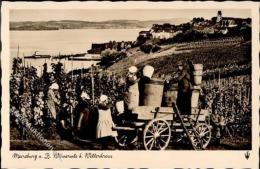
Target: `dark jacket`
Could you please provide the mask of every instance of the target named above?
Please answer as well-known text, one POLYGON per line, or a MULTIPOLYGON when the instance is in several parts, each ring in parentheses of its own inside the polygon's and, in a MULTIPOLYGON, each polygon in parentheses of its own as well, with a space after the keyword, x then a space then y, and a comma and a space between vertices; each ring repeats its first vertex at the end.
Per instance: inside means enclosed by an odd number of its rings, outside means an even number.
POLYGON ((188 65, 184 65, 183 67, 183 71, 182 69, 178 78, 177 77, 178 83, 178 91, 177 102, 177 106, 181 113, 184 114, 190 114, 191 112, 191 98, 192 94, 191 87, 190 79, 191 79, 189 67, 188 65))
POLYGON ((179 77, 177 78, 178 82, 179 91, 186 92, 190 91, 191 89, 191 81, 190 83, 191 79, 190 71, 188 67, 189 66, 184 66, 182 71, 180 73, 179 77))
POLYGON ((86 139, 90 139, 94 138, 95 129, 96 127, 94 123, 92 122, 96 121, 92 118, 95 118, 95 112, 91 110, 90 104, 86 101, 82 100, 81 99, 76 107, 75 106, 74 113, 75 117, 74 124, 75 129, 78 131, 78 136, 81 138, 86 139), (81 115, 82 117, 80 121, 80 119, 81 115))

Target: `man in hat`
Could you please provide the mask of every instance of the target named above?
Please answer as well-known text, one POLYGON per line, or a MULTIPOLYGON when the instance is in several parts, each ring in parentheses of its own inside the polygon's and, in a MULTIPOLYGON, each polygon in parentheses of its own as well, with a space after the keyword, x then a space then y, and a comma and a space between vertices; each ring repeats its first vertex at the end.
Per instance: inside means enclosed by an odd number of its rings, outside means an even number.
POLYGON ((127 83, 130 84, 134 84, 136 82, 137 78, 137 70, 138 70, 136 66, 131 66, 130 68, 129 66, 127 77, 127 83))
POLYGON ((144 94, 145 88, 145 84, 149 83, 149 82, 151 79, 154 72, 154 68, 152 66, 148 65, 144 66, 142 71, 142 75, 141 77, 138 85, 139 89, 139 105, 142 106, 144 105, 144 100, 145 92, 144 94))
POLYGON ((178 85, 178 94, 176 103, 178 108, 182 114, 191 114, 191 99, 192 93, 190 79, 191 79, 189 66, 187 62, 182 62, 184 63, 179 62, 178 64, 178 68, 179 76, 177 77, 178 85))

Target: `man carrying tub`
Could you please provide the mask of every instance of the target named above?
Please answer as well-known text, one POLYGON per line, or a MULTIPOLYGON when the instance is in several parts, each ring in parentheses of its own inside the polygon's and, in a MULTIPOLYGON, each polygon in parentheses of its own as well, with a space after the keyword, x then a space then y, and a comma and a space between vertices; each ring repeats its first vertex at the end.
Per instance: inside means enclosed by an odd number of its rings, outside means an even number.
POLYGON ((139 95, 138 82, 139 80, 137 76, 137 70, 138 70, 136 66, 131 66, 127 75, 126 83, 127 85, 127 92, 124 100, 127 107, 127 110, 131 110, 130 111, 134 108, 139 105, 139 95))
POLYGON ((142 76, 140 80, 138 85, 139 87, 139 106, 144 106, 145 90, 145 84, 149 83, 149 82, 151 79, 154 72, 154 68, 152 66, 148 65, 144 66, 142 73, 142 76))
POLYGON ((134 118, 132 115, 132 110, 139 105, 139 95, 138 82, 139 80, 137 76, 137 70, 138 70, 136 66, 132 66, 128 69, 128 73, 126 78, 127 90, 124 97, 124 103, 125 113, 121 114, 120 117, 121 118, 126 120, 126 119, 130 120, 134 118))
POLYGON ((191 114, 191 100, 192 92, 191 79, 190 70, 189 66, 187 62, 182 62, 184 63, 178 63, 178 77, 174 80, 177 80, 178 84, 178 94, 176 103, 178 108, 182 114, 191 114))

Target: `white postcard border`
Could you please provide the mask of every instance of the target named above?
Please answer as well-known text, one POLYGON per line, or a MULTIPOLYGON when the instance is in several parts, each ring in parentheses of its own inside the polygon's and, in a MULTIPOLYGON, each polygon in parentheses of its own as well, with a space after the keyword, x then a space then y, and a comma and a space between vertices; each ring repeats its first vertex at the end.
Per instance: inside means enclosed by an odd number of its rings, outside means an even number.
POLYGON ((1 11, 2 15, 1 35, 2 39, 2 50, 1 54, 2 72, 2 108, 1 112, 2 118, 2 142, 1 159, 3 167, 12 168, 43 168, 50 167, 59 168, 82 167, 109 167, 113 168, 132 167, 166 168, 181 167, 199 167, 206 168, 204 167, 224 168, 228 167, 237 168, 258 168, 259 160, 259 87, 259 3, 249 2, 166 2, 80 2, 31 2, 3 2, 1 11), (10 63, 8 58, 9 54, 9 9, 45 9, 47 8, 58 9, 118 9, 126 9, 130 8, 141 9, 154 9, 158 8, 173 9, 179 9, 183 8, 188 9, 194 8, 199 9, 251 9, 252 13, 252 94, 252 124, 252 131, 253 135, 252 142, 252 149, 250 158, 246 160, 244 155, 245 151, 214 150, 206 151, 171 150, 163 151, 88 151, 56 151, 69 154, 78 153, 98 153, 110 154, 114 157, 111 159, 67 159, 59 160, 55 159, 43 160, 38 160, 34 161, 30 159, 13 159, 12 156, 15 152, 24 153, 30 152, 32 154, 44 155, 47 151, 10 151, 9 132, 9 67, 10 63))

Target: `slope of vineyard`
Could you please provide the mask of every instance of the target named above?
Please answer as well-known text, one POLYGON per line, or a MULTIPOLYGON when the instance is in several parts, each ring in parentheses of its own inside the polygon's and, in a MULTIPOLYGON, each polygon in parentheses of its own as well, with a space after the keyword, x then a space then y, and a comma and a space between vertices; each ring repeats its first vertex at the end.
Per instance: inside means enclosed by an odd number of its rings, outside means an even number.
MULTIPOLYGON (((12 73, 10 81, 10 124, 11 128, 10 137, 11 149, 35 149, 36 145, 40 145, 38 141, 34 139, 33 133, 27 132, 23 129, 24 124, 19 121, 17 117, 24 116, 28 124, 33 126, 35 130, 39 131, 43 137, 50 140, 54 147, 60 149, 82 149, 74 144, 60 143, 55 124, 51 116, 48 112, 47 104, 49 87, 54 80, 59 86, 59 102, 58 111, 66 114, 68 124, 72 121, 71 116, 76 103, 78 103, 82 91, 86 91, 91 97, 90 101, 92 109, 97 104, 101 94, 107 95, 112 105, 124 98, 127 87, 125 77, 120 75, 125 74, 130 66, 135 65, 140 68, 148 63, 156 68, 154 75, 163 79, 172 74, 177 68, 176 63, 188 59, 196 63, 202 63, 204 67, 203 70, 203 79, 199 101, 199 108, 206 109, 211 115, 211 122, 214 131, 218 127, 214 121, 213 116, 223 118, 226 124, 221 128, 223 136, 220 144, 213 144, 217 134, 212 134, 212 144, 209 145, 209 149, 251 149, 251 124, 252 118, 251 95, 252 91, 251 86, 251 41, 245 41, 239 37, 206 40, 195 42, 172 44, 162 46, 160 51, 146 55, 137 48, 132 49, 128 52, 127 57, 113 64, 108 70, 115 73, 103 71, 99 72, 95 66, 91 72, 86 72, 80 71, 80 74, 71 74, 64 71, 62 63, 54 64, 51 67, 53 71, 49 73, 47 64, 43 64, 43 75, 39 77, 36 72, 36 68, 29 66, 24 67, 23 63, 21 58, 14 58, 12 65, 12 73)), ((188 146, 179 146, 169 147, 169 149, 184 149, 188 146)), ((94 147, 90 146, 83 149, 91 149, 94 147)), ((42 149, 43 145, 38 148, 42 149)))
POLYGON ((244 42, 242 38, 238 37, 221 39, 211 40, 206 40, 198 42, 193 42, 177 44, 170 45, 162 48, 162 50, 156 53, 150 54, 145 54, 139 51, 134 51, 130 57, 124 59, 111 66, 108 70, 121 74, 126 72, 127 68, 132 65, 136 65, 139 68, 147 64, 149 64, 155 67, 155 76, 161 74, 170 74, 177 70, 177 62, 188 59, 192 60, 195 63, 202 63, 204 66, 204 70, 208 71, 215 68, 219 67, 223 67, 228 64, 240 64, 238 65, 250 64, 251 60, 251 42, 244 42))

